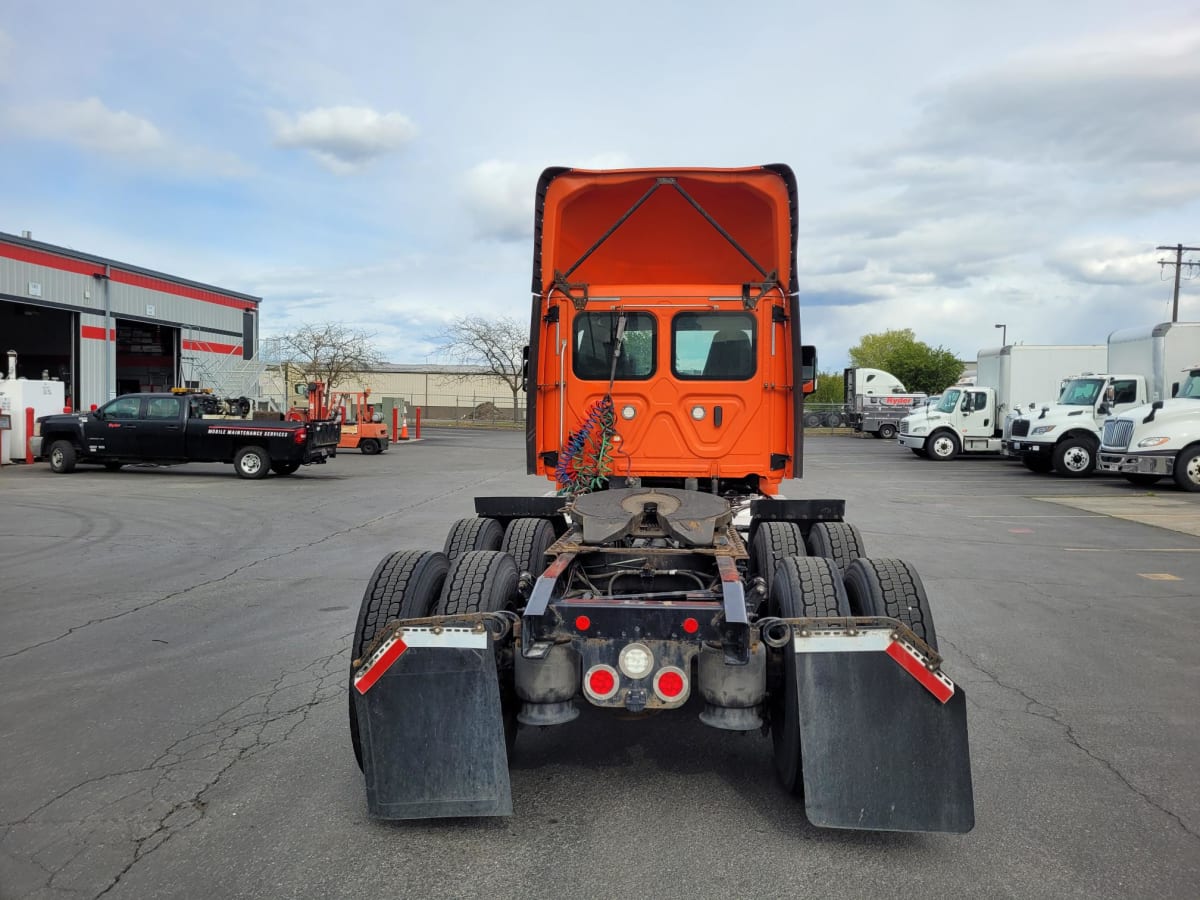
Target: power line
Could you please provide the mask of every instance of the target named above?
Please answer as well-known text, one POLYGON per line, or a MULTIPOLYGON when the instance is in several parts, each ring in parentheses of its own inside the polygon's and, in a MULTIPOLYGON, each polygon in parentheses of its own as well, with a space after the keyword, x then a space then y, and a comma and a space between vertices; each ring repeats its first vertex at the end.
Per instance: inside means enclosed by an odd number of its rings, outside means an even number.
POLYGON ((1174 289, 1171 322, 1178 322, 1178 306, 1181 270, 1187 265, 1190 277, 1194 268, 1200 267, 1200 262, 1191 260, 1185 262, 1182 257, 1184 252, 1200 252, 1200 247, 1186 247, 1181 244, 1173 246, 1158 246, 1156 250, 1174 250, 1176 254, 1175 260, 1163 259, 1158 260, 1160 266, 1173 265, 1175 269, 1174 289))

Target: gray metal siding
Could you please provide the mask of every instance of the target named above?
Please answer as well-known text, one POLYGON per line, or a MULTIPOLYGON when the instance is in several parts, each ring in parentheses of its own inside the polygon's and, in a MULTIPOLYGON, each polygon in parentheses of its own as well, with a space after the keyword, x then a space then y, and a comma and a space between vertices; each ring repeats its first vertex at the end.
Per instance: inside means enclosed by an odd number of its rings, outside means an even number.
MULTIPOLYGON (((115 343, 93 338, 85 338, 81 336, 79 342, 78 377, 79 391, 80 395, 76 403, 76 408, 86 410, 93 404, 100 405, 115 396, 115 343), (105 385, 105 351, 109 353, 109 384, 105 385)), ((104 330, 105 317, 88 314, 79 314, 81 332, 88 327, 104 330)))

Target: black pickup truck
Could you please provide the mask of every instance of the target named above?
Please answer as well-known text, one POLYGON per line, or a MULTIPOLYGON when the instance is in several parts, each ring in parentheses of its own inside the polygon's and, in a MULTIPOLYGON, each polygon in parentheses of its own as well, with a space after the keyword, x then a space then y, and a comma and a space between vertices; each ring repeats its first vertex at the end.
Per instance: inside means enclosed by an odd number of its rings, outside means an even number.
POLYGON ((334 420, 311 422, 276 421, 207 415, 212 399, 203 394, 125 394, 90 412, 46 416, 38 419, 39 437, 35 437, 34 456, 46 458, 55 473, 70 473, 78 463, 97 463, 113 471, 125 464, 148 462, 168 464, 191 462, 231 462, 238 476, 249 479, 264 478, 270 470, 279 475, 290 475, 302 465, 322 463, 336 454, 341 426, 334 420))

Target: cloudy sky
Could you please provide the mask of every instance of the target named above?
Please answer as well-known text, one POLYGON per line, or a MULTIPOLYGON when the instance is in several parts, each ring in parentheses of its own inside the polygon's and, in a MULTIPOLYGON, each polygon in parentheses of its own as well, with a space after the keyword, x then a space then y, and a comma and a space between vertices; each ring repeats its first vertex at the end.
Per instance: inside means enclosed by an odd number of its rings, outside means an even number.
MULTIPOLYGON (((533 187, 544 166, 742 165, 789 162, 799 177, 804 338, 818 345, 824 368, 838 368, 861 334, 901 326, 966 358, 1000 341, 995 323, 1006 323, 1010 342, 1101 343, 1112 329, 1169 320, 1172 282, 1160 274, 1156 244, 1200 244, 1200 8, 1193 2, 912 0, 903 4, 764 2, 413 2, 165 3, 149 0, 46 4, 0 0, 0 229, 262 296, 264 332, 335 318, 375 331, 386 356, 396 362, 434 362, 440 329, 456 314, 528 316, 533 187)), ((1200 279, 1183 284, 1180 319, 1200 320, 1200 279)))

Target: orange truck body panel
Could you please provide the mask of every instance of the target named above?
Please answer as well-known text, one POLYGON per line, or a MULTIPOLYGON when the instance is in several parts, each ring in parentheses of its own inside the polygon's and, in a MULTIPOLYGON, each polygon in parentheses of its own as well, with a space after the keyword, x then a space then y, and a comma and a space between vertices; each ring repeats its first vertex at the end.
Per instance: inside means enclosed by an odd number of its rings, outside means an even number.
POLYGON ((794 176, 784 165, 736 169, 547 170, 540 180, 537 199, 531 342, 528 376, 529 406, 527 461, 529 472, 555 478, 555 456, 584 421, 589 407, 608 393, 612 364, 611 340, 617 319, 624 314, 625 341, 611 392, 617 417, 612 475, 647 478, 756 479, 762 493, 776 493, 781 479, 800 476, 802 393, 794 375, 801 359, 795 265, 796 190, 794 176))

